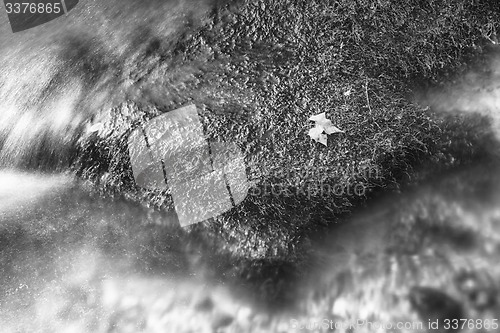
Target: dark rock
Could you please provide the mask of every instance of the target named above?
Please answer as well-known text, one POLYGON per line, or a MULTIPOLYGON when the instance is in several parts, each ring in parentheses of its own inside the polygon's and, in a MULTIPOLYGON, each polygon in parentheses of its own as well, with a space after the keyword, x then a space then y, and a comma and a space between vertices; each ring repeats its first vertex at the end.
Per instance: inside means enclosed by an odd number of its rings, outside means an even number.
POLYGON ((457 301, 445 293, 434 288, 428 287, 413 287, 410 292, 409 296, 411 305, 419 315, 426 325, 430 319, 431 322, 439 321, 439 332, 457 332, 458 330, 451 329, 447 330, 444 329, 444 321, 447 319, 451 320, 464 318, 464 312, 461 304, 457 301))
POLYGON ((214 315, 214 317, 212 323, 212 328, 215 330, 228 326, 234 321, 234 317, 230 315, 221 313, 214 315))
POLYGON ((199 311, 209 312, 213 310, 214 306, 214 304, 211 298, 207 296, 195 304, 195 309, 199 311))

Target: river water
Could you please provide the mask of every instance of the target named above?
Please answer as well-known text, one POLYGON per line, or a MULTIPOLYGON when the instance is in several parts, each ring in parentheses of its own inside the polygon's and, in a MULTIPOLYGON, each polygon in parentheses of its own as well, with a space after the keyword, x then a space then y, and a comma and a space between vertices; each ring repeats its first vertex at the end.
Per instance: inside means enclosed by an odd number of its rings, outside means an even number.
MULTIPOLYGON (((253 285, 233 279, 231 262, 212 256, 210 246, 188 235, 177 227, 173 217, 121 197, 103 197, 94 185, 76 177, 68 170, 73 146, 99 111, 130 93, 129 82, 118 80, 119 74, 137 55, 135 51, 148 37, 147 32, 173 38, 195 22, 203 22, 212 4, 192 1, 89 1, 83 1, 68 15, 26 32, 12 35, 5 14, 0 19, 0 259, 0 332, 216 332, 289 332, 294 325, 313 325, 324 318, 340 322, 364 319, 385 323, 394 322, 422 322, 419 313, 433 310, 426 300, 411 303, 421 292, 413 287, 427 287, 443 291, 462 307, 466 318, 493 318, 499 314, 500 252, 500 162, 494 157, 444 175, 435 175, 429 182, 371 202, 341 223, 311 238, 311 258, 289 282, 284 278, 286 306, 266 303, 253 296, 257 293, 273 293, 276 285, 265 279, 253 285)), ((498 62, 492 60, 489 70, 480 74, 472 73, 448 90, 430 92, 422 102, 445 112, 481 113, 491 118, 493 126, 498 126, 500 103, 498 62)), ((400 331, 417 332, 422 329, 414 328, 400 331)), ((361 326, 358 331, 374 331, 361 326)))

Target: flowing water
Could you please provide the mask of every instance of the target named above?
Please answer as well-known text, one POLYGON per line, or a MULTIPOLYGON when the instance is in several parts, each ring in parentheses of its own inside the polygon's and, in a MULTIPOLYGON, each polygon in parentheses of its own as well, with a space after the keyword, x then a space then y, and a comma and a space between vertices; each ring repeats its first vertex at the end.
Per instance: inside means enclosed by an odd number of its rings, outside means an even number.
MULTIPOLYGON (((332 229, 312 238, 312 256, 295 281, 285 281, 290 307, 268 306, 252 296, 258 292, 273 293, 276 285, 265 279, 255 286, 234 278, 230 260, 214 257, 209 244, 185 234, 168 213, 155 211, 122 197, 102 196, 94 185, 74 176, 68 167, 74 156, 74 145, 82 134, 92 130, 91 124, 99 112, 136 93, 123 74, 133 64, 150 65, 138 62, 139 51, 155 36, 173 40, 194 25, 203 23, 214 3, 191 1, 106 1, 84 0, 68 15, 22 33, 12 34, 5 14, 0 17, 0 311, 0 332, 259 332, 290 332, 295 325, 308 325, 311 331, 329 328, 310 328, 323 319, 345 322, 361 319, 379 322, 421 322, 421 314, 434 308, 417 296, 424 292, 413 287, 431 287, 445 292, 463 308, 465 318, 493 318, 499 314, 500 250, 500 164, 495 158, 445 175, 437 175, 429 183, 375 201, 332 229)), ((499 113, 498 63, 493 60, 489 72, 470 76, 450 91, 431 92, 426 101, 433 107, 448 112, 481 112, 497 121, 499 113)), ((423 330, 415 327, 400 331, 415 332, 423 330)), ((362 325, 357 331, 373 331, 362 325)))

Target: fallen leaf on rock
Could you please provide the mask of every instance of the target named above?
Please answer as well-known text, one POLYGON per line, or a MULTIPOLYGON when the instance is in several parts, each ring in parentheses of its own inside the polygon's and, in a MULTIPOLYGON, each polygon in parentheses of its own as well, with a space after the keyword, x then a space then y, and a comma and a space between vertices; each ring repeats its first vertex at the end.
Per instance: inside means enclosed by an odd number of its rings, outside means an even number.
POLYGON ((324 129, 320 127, 316 126, 316 127, 310 129, 308 134, 309 134, 310 137, 317 142, 324 144, 326 147, 327 145, 327 135, 323 133, 324 131, 324 129))
POLYGON ((340 133, 344 132, 335 126, 334 126, 331 120, 327 119, 325 112, 312 116, 308 119, 315 122, 315 127, 309 130, 308 135, 315 141, 327 146, 327 134, 340 133))

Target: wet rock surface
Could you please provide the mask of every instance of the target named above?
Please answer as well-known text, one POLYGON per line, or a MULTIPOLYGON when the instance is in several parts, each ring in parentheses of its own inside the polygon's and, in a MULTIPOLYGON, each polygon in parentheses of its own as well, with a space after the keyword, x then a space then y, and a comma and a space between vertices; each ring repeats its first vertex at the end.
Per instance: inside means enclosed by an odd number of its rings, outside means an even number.
MULTIPOLYGON (((107 200, 102 206, 90 200, 85 204, 81 197, 68 211, 54 215, 60 205, 68 207, 72 199, 60 202, 53 198, 38 211, 51 216, 51 221, 59 220, 59 227, 39 226, 25 220, 26 215, 10 218, 18 230, 10 234, 10 243, 2 247, 2 271, 9 273, 2 278, 2 319, 6 332, 67 332, 70 328, 75 332, 214 332, 291 332, 294 327, 318 325, 313 331, 326 332, 331 329, 321 325, 324 319, 343 326, 365 320, 355 328, 356 332, 372 332, 368 322, 384 325, 406 323, 427 325, 428 321, 462 318, 484 321, 494 319, 499 310, 499 263, 500 235, 498 203, 500 196, 500 178, 495 172, 497 164, 463 170, 398 195, 391 195, 359 211, 353 216, 312 238, 314 244, 305 255, 307 264, 289 268, 288 273, 274 277, 272 271, 265 272, 252 283, 245 276, 236 274, 230 265, 216 265, 220 258, 199 254, 187 243, 161 250, 168 238, 152 238, 148 243, 148 251, 140 252, 148 236, 130 237, 137 229, 130 225, 113 238, 103 237, 99 226, 104 215, 108 225, 111 220, 123 225, 118 213, 125 207, 107 200), (274 293, 285 302, 267 301, 255 296, 263 292, 268 296, 274 293), (83 224, 86 236, 75 242, 79 224, 83 224), (15 244, 44 244, 39 248, 15 244), (154 249, 162 251, 161 258, 155 255, 154 249), (477 193, 476 197, 468 196, 470 191, 477 193), (487 188, 482 185, 486 182, 493 185, 487 188)), ((419 332, 424 331, 417 326, 401 332, 419 332)), ((122 219, 134 212, 141 215, 140 210, 128 210, 122 219)), ((479 329, 468 329, 464 332, 483 332, 479 329)), ((10 229, 4 224, 3 235, 10 229)))
MULTIPOLYGON (((415 82, 427 88, 465 70, 464 62, 483 53, 486 44, 495 52, 495 29, 500 11, 495 2, 445 1, 423 4, 412 1, 395 2, 341 1, 245 1, 218 3, 186 1, 87 1, 76 7, 67 19, 18 36, 1 35, 0 103, 0 321, 4 332, 288 332, 306 327, 313 331, 333 331, 321 324, 373 321, 378 323, 421 322, 460 314, 470 319, 492 320, 499 312, 499 177, 493 116, 498 109, 478 110, 470 105, 488 108, 496 104, 470 102, 465 115, 438 114, 446 100, 439 99, 429 108, 411 102, 415 82), (197 105, 208 141, 235 143, 244 153, 249 179, 254 182, 254 190, 240 207, 214 220, 184 229, 179 227, 169 190, 144 190, 134 184, 127 145, 129 134, 148 120, 190 103, 197 105), (310 115, 324 112, 346 133, 329 139, 327 148, 318 146, 307 137, 310 115), (354 185, 366 186, 366 195, 321 193, 316 187, 327 184, 349 189, 354 185), (376 172, 366 174, 355 172, 363 166, 376 172), (394 193, 377 199, 379 193, 394 193)), ((489 94, 497 76, 484 74, 489 94)), ((355 332, 374 331, 373 327, 359 325, 355 332)), ((412 332, 424 330, 413 327, 400 332, 412 332)))

